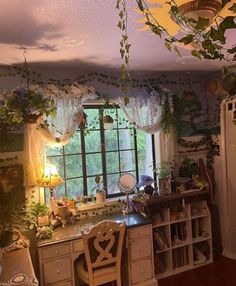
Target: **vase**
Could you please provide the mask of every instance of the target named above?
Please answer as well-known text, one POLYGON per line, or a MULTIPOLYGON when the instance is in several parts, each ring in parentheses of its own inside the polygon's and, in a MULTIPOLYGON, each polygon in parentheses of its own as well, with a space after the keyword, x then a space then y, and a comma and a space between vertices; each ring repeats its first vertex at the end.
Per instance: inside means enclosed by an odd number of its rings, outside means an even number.
POLYGON ((106 197, 105 191, 99 191, 97 192, 96 193, 96 201, 97 203, 104 202, 105 201, 105 197, 106 197))

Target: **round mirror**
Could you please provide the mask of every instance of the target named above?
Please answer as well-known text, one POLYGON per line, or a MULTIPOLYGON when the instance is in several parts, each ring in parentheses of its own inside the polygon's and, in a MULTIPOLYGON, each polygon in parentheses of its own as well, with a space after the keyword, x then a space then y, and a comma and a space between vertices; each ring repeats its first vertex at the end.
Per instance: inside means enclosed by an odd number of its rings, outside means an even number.
POLYGON ((128 214, 132 212, 132 208, 129 205, 129 194, 131 194, 134 190, 136 186, 137 182, 135 177, 133 174, 129 173, 123 173, 119 178, 117 184, 117 186, 121 192, 125 193, 127 196, 127 206, 123 212, 124 214, 128 214))
POLYGON ((130 173, 123 173, 119 178, 117 184, 118 188, 123 192, 127 194, 128 192, 128 194, 133 192, 137 183, 135 176, 130 173))

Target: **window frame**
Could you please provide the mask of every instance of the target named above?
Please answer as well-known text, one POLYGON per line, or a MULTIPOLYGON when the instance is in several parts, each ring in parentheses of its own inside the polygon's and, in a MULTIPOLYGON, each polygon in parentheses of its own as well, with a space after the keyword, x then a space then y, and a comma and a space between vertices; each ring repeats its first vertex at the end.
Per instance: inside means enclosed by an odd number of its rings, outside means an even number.
MULTIPOLYGON (((100 139, 101 147, 100 151, 90 152, 92 151, 86 152, 86 145, 85 138, 86 134, 82 128, 78 128, 75 132, 79 132, 80 136, 81 152, 77 152, 68 154, 65 151, 65 146, 62 146, 62 153, 55 155, 48 155, 47 158, 49 160, 54 157, 62 158, 63 164, 64 180, 64 184, 65 196, 68 196, 67 189, 67 181, 71 179, 83 179, 83 196, 88 196, 88 186, 87 182, 88 178, 97 176, 95 175, 88 175, 86 165, 86 156, 90 154, 101 154, 102 172, 101 174, 96 174, 101 177, 102 177, 103 187, 106 193, 106 198, 113 198, 125 195, 122 192, 110 194, 108 194, 107 175, 119 174, 120 175, 126 172, 130 172, 135 173, 136 178, 138 182, 139 176, 138 153, 137 131, 134 126, 128 128, 126 127, 119 127, 118 125, 111 130, 116 130, 117 134, 117 149, 107 151, 106 146, 105 131, 103 121, 100 119, 104 116, 104 111, 108 109, 115 109, 116 115, 118 119, 118 109, 120 109, 119 105, 105 107, 101 105, 93 105, 84 105, 84 111, 86 114, 86 109, 97 109, 99 118, 99 128, 93 129, 89 132, 100 131, 100 139), (66 157, 73 155, 81 155, 82 167, 82 175, 69 178, 67 178, 66 157), (121 171, 121 164, 120 157, 121 151, 132 151, 134 155, 134 165, 135 169, 127 171, 121 171), (133 134, 134 145, 133 148, 125 149, 120 149, 119 130, 132 130, 133 134), (106 163, 106 153, 118 152, 119 161, 119 170, 115 172, 107 172, 106 163)), ((150 134, 151 138, 152 150, 153 168, 155 168, 155 139, 153 134, 150 134)), ((156 187, 156 175, 154 171, 153 174, 156 187)))

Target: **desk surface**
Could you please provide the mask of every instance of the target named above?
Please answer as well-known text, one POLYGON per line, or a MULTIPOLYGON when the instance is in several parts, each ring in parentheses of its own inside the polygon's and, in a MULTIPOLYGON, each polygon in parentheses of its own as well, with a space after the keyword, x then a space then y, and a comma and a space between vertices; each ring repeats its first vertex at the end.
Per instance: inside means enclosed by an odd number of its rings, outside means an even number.
POLYGON ((151 223, 149 219, 137 214, 122 215, 121 213, 112 213, 114 214, 101 215, 87 218, 79 220, 76 224, 67 224, 64 229, 61 227, 54 230, 53 238, 41 241, 38 243, 38 247, 40 247, 53 244, 71 240, 80 238, 81 236, 81 231, 85 229, 91 228, 92 226, 100 221, 105 220, 112 220, 117 222, 120 223, 124 222, 126 224, 127 228, 130 228, 139 226, 151 223))

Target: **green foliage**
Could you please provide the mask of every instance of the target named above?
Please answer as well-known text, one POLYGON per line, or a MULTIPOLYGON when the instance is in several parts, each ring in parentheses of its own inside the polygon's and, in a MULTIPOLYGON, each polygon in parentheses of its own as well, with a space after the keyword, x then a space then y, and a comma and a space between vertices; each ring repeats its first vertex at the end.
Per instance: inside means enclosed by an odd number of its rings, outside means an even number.
MULTIPOLYGON (((174 50, 176 52, 180 55, 180 54, 175 44, 181 43, 187 45, 192 44, 196 48, 192 51, 192 55, 200 59, 204 58, 213 60, 220 59, 218 60, 236 61, 236 55, 235 44, 231 47, 225 47, 226 41, 226 34, 227 30, 236 28, 235 20, 235 16, 230 16, 223 18, 219 15, 214 19, 215 27, 208 28, 210 24, 209 19, 199 17, 197 21, 191 18, 186 17, 180 12, 176 3, 174 0, 167 1, 164 5, 169 5, 170 7, 169 12, 176 21, 191 30, 189 34, 181 38, 174 37, 169 34, 167 29, 161 25, 151 12, 145 0, 136 0, 137 5, 139 10, 143 13, 147 20, 145 24, 149 27, 152 32, 160 37, 164 36, 165 44, 166 48, 170 51, 174 50)), ((236 4, 234 3, 228 9, 234 13, 236 13, 236 4)), ((222 0, 222 9, 227 3, 232 2, 229 0, 222 0)))
POLYGON ((38 202, 33 202, 29 207, 27 211, 27 220, 29 224, 29 228, 32 229, 35 227, 36 228, 38 227, 38 223, 37 218, 40 216, 44 216, 49 214, 49 209, 46 204, 38 202))
POLYGON ((169 101, 167 97, 162 105, 161 122, 161 127, 163 132, 165 133, 169 133, 170 129, 171 125, 172 127, 173 121, 172 113, 171 111, 169 101))
POLYGON ((120 52, 121 58, 123 61, 123 63, 121 67, 121 79, 124 83, 124 85, 122 89, 125 93, 127 92, 130 86, 131 79, 129 69, 129 53, 131 45, 130 45, 128 37, 127 28, 127 18, 128 16, 126 6, 126 1, 124 0, 117 0, 117 4, 116 7, 119 11, 119 19, 118 26, 122 33, 121 37, 120 46, 120 52))
POLYGON ((157 177, 160 178, 165 178, 170 176, 171 172, 171 164, 169 162, 165 161, 161 161, 158 165, 157 163, 156 169, 155 167, 154 172, 155 172, 157 177))

